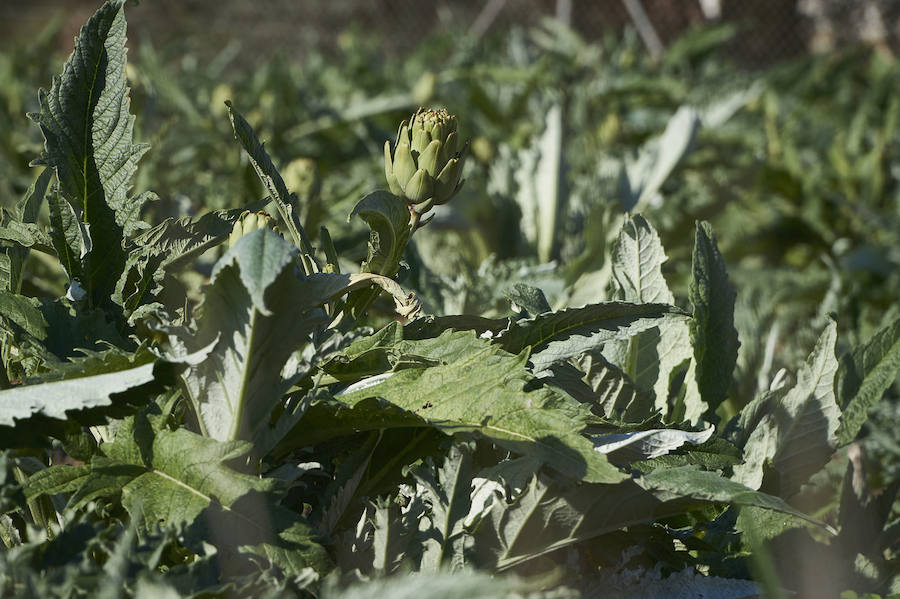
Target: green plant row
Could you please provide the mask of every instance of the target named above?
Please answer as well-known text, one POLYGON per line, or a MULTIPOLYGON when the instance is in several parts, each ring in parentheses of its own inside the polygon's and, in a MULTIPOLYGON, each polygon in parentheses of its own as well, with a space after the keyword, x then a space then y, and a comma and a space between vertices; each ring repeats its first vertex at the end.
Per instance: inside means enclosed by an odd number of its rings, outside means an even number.
MULTIPOLYGON (((484 265, 480 285, 515 308, 498 314, 490 301, 474 314, 438 308, 453 280, 428 270, 416 241, 439 223, 440 208, 462 200, 461 179, 477 148, 458 139, 465 121, 442 110, 417 110, 384 148, 386 181, 374 181, 349 214, 369 229, 366 257, 358 267, 337 246, 334 225, 310 233, 313 219, 251 126, 230 101, 223 104, 233 135, 265 196, 248 203, 149 224, 141 218, 154 194, 132 190, 147 145, 135 143, 126 65, 124 0, 108 0, 81 30, 73 52, 31 116, 45 138, 37 178, 14 208, 5 209, 0 224, 0 316, 3 364, 0 373, 0 595, 30 597, 432 596, 661 596, 683 587, 685 596, 778 596, 802 583, 790 578, 792 551, 820 552, 838 589, 887 594, 900 590, 892 508, 898 485, 870 494, 855 440, 900 371, 900 318, 889 319, 871 336, 841 342, 838 324, 827 312, 814 321, 815 335, 789 372, 771 373, 772 348, 763 351, 750 398, 742 385, 755 362, 741 362, 737 295, 712 225, 701 219, 691 226, 689 254, 671 271, 660 232, 643 215, 710 116, 686 107, 673 115, 661 135, 618 166, 620 209, 593 212, 606 261, 571 275, 564 291, 542 288, 540 266, 484 265), (812 491, 836 464, 843 469, 838 511, 821 511, 812 491), (46 268, 65 278, 64 293, 29 293, 42 278, 46 268), (193 302, 190 272, 207 275, 193 302), (688 281, 676 294, 672 272, 688 281)), ((575 251, 537 229, 535 246, 545 259, 575 251)), ((542 161, 553 152, 554 108, 545 121, 542 161)))

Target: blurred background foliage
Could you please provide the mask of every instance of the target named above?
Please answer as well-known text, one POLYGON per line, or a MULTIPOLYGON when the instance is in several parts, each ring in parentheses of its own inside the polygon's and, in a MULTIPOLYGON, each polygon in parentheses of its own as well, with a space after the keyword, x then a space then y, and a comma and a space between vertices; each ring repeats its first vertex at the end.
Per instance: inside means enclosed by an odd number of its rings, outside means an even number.
MULTIPOLYGON (((313 234, 326 224, 350 271, 364 258, 367 233, 362 222, 345 222, 353 205, 367 192, 385 187, 381 146, 418 105, 443 106, 458 115, 463 138, 472 139, 463 190, 411 244, 401 282, 418 293, 432 314, 508 315, 517 282, 541 287, 554 308, 609 299, 609 251, 626 210, 643 213, 659 232, 669 256, 666 273, 679 305, 685 306, 695 220, 711 221, 738 293, 739 371, 730 396, 739 407, 786 375, 780 368, 803 361, 829 314, 839 319, 841 351, 858 345, 897 315, 900 290, 900 63, 895 59, 897 10, 892 2, 564 2, 349 2, 227 2, 147 0, 129 8, 129 72, 137 139, 153 146, 140 165, 136 188, 159 194, 144 216, 149 221, 241 206, 264 196, 258 181, 233 138, 223 101, 230 98, 251 122, 302 203, 304 226, 313 234), (649 19, 658 48, 632 11, 636 3, 649 19), (551 18, 558 10, 573 28, 551 18)), ((0 60, 0 203, 12 206, 37 176, 28 164, 39 152, 43 139, 24 114, 37 108, 36 87, 47 87, 80 24, 99 3, 44 0, 0 6, 5 32, 0 60)), ((896 383, 861 436, 875 490, 900 478, 900 445, 897 440, 898 393, 896 383)), ((25 284, 29 294, 60 295, 63 275, 34 265, 25 284)), ((840 494, 809 493, 815 514, 827 519, 840 494)), ((188 283, 195 290, 207 273, 202 262, 188 283)), ((843 466, 835 466, 832 480, 817 483, 839 487, 843 466)))

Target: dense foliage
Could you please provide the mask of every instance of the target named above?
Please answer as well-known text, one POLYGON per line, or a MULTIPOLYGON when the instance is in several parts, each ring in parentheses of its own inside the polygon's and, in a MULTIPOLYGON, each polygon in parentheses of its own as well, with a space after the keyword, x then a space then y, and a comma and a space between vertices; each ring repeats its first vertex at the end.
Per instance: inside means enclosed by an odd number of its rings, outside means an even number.
POLYGON ((86 24, 59 76, 34 101, 27 82, 59 69, 48 57, 50 33, 0 58, 0 192, 4 206, 0 223, 0 482, 0 595, 20 597, 417 596, 440 597, 769 597, 900 592, 896 375, 900 369, 900 252, 897 63, 878 54, 817 57, 758 77, 739 77, 714 54, 729 30, 699 31, 675 44, 659 64, 644 58, 631 38, 588 43, 553 22, 497 39, 436 38, 402 63, 380 63, 366 38, 346 36, 341 60, 272 61, 239 78, 234 47, 202 62, 185 56, 174 82, 168 58, 147 44, 127 63, 124 0, 108 0, 86 24), (37 128, 20 123, 26 109, 37 128))

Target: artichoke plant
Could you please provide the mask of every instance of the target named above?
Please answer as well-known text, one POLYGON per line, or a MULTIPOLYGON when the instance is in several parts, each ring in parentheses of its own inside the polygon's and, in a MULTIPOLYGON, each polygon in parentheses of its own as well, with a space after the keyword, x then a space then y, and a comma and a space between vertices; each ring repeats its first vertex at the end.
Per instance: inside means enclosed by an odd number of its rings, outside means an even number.
POLYGON ((428 110, 421 108, 408 120, 401 123, 392 156, 390 141, 385 141, 385 173, 391 192, 405 200, 409 206, 413 228, 426 224, 428 220, 420 222, 421 217, 434 206, 446 203, 461 187, 460 177, 468 143, 458 151, 457 119, 444 109, 428 110))

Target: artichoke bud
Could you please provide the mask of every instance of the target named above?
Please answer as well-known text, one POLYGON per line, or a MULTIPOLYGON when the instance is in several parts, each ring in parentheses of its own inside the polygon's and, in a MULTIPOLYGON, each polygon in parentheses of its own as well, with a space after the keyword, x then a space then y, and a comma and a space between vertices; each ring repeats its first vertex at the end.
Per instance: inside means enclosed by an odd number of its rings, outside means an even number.
POLYGON ((293 160, 282 170, 282 177, 289 190, 293 191, 302 197, 312 197, 317 196, 321 188, 321 181, 315 161, 308 158, 301 157, 293 160))
POLYGON ((253 231, 264 228, 274 228, 275 221, 266 213, 262 211, 258 212, 245 211, 234 224, 231 232, 229 236, 228 244, 229 248, 233 247, 243 236, 253 231))
POLYGON ((435 73, 426 70, 420 77, 413 87, 411 94, 415 102, 421 105, 429 102, 432 98, 434 94, 437 82, 437 77, 435 73))
POLYGON ((464 160, 466 147, 458 151, 457 119, 445 110, 426 110, 421 108, 407 121, 403 121, 400 125, 393 153, 389 142, 385 144, 385 175, 392 193, 405 199, 411 207, 415 206, 415 212, 421 214, 433 206, 447 203, 459 188, 459 178, 464 160))

